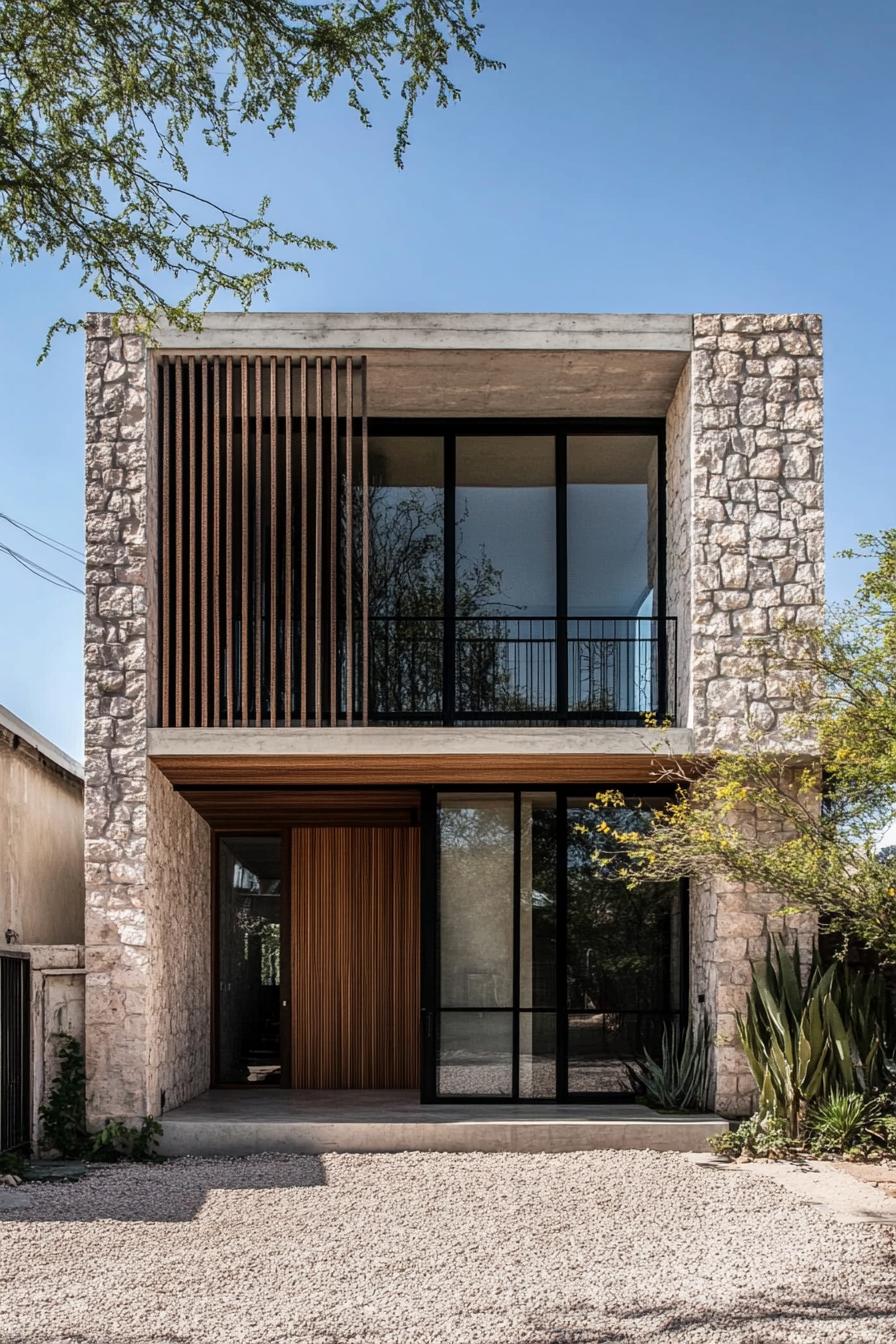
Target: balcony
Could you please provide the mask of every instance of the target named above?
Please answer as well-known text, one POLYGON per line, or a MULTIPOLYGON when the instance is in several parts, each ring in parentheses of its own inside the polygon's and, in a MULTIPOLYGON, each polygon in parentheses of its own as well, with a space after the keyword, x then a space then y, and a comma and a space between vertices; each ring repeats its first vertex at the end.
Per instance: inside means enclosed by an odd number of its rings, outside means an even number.
POLYGON ((158 723, 162 727, 331 727, 373 724, 638 726, 646 715, 675 720, 676 625, 665 617, 665 518, 662 425, 651 422, 367 422, 365 359, 243 356, 162 359, 158 367, 159 491, 157 550, 158 723))
MULTIPOLYGON (((673 719, 676 653, 675 624, 673 619, 593 617, 550 618, 477 615, 449 620, 430 617, 372 616, 369 625, 369 720, 374 724, 503 725, 577 724, 611 726, 637 726, 649 715, 673 719)), ((360 715, 360 700, 356 701, 354 718, 360 715)))

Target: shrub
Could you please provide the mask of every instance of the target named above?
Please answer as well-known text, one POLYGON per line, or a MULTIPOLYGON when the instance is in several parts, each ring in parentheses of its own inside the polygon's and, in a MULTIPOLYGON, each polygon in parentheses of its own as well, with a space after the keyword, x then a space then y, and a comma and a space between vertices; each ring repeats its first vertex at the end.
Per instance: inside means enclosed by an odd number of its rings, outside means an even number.
POLYGON ((91 1160, 102 1162, 132 1161, 137 1162, 150 1162, 159 1160, 156 1150, 159 1138, 162 1133, 162 1126, 153 1116, 146 1116, 139 1128, 130 1127, 119 1121, 107 1119, 102 1129, 89 1138, 87 1155, 91 1160))
POLYGON ((132 1128, 119 1121, 107 1120, 98 1134, 90 1134, 86 1121, 85 1089, 86 1081, 83 1051, 78 1041, 69 1035, 60 1034, 58 1053, 60 1067, 46 1102, 40 1108, 43 1144, 64 1158, 103 1161, 128 1160, 138 1162, 155 1161, 158 1139, 162 1132, 160 1123, 151 1116, 146 1116, 139 1128, 132 1128))
POLYGON ((69 1035, 60 1033, 57 1054, 60 1066, 46 1102, 39 1108, 44 1145, 67 1159, 77 1159, 83 1156, 88 1137, 86 1121, 85 1094, 86 1079, 83 1052, 78 1041, 69 1035))
POLYGON ((883 1105, 878 1097, 865 1097, 860 1094, 836 1091, 816 1104, 809 1113, 807 1128, 811 1149, 818 1155, 877 1146, 885 1142, 885 1133, 881 1126, 883 1105))
POLYGON ((732 1158, 743 1157, 757 1159, 794 1159, 801 1156, 803 1149, 801 1143, 790 1135, 786 1123, 777 1117, 757 1114, 740 1123, 734 1131, 711 1137, 708 1141, 710 1147, 717 1156, 732 1158))

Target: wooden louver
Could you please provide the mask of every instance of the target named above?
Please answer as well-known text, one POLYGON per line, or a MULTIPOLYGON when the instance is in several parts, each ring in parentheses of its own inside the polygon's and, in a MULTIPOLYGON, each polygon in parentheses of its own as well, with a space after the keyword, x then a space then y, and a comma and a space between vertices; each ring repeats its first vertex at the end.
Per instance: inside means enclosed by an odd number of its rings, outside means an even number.
POLYGON ((366 365, 365 357, 162 356, 158 367, 159 483, 159 722, 161 726, 318 726, 367 722, 369 548, 366 365))

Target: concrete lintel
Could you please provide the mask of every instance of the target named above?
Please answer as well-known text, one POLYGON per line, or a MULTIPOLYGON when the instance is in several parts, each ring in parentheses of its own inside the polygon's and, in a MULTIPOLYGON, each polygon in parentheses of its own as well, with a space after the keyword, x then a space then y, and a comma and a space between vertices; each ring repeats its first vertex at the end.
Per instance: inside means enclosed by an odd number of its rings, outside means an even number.
POLYGON ((478 755, 497 757, 504 755, 563 756, 687 756, 693 751, 693 735, 690 729, 676 728, 662 732, 640 728, 448 728, 426 727, 308 728, 152 728, 148 734, 148 753, 151 758, 213 756, 300 756, 351 757, 478 755))
POLYGON ((589 350, 691 351, 693 343, 691 314, 446 313, 208 313, 201 331, 181 331, 160 324, 154 336, 161 350, 255 349, 276 350, 317 349, 374 350, 378 349, 589 350))

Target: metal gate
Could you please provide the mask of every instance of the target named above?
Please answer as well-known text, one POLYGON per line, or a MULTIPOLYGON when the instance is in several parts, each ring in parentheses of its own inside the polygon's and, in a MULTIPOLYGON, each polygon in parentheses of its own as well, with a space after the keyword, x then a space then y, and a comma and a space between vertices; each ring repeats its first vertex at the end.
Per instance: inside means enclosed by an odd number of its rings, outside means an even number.
POLYGON ((30 1144, 30 1079, 31 1075, 30 1044, 30 959, 24 954, 2 948, 0 952, 0 1153, 30 1144))

